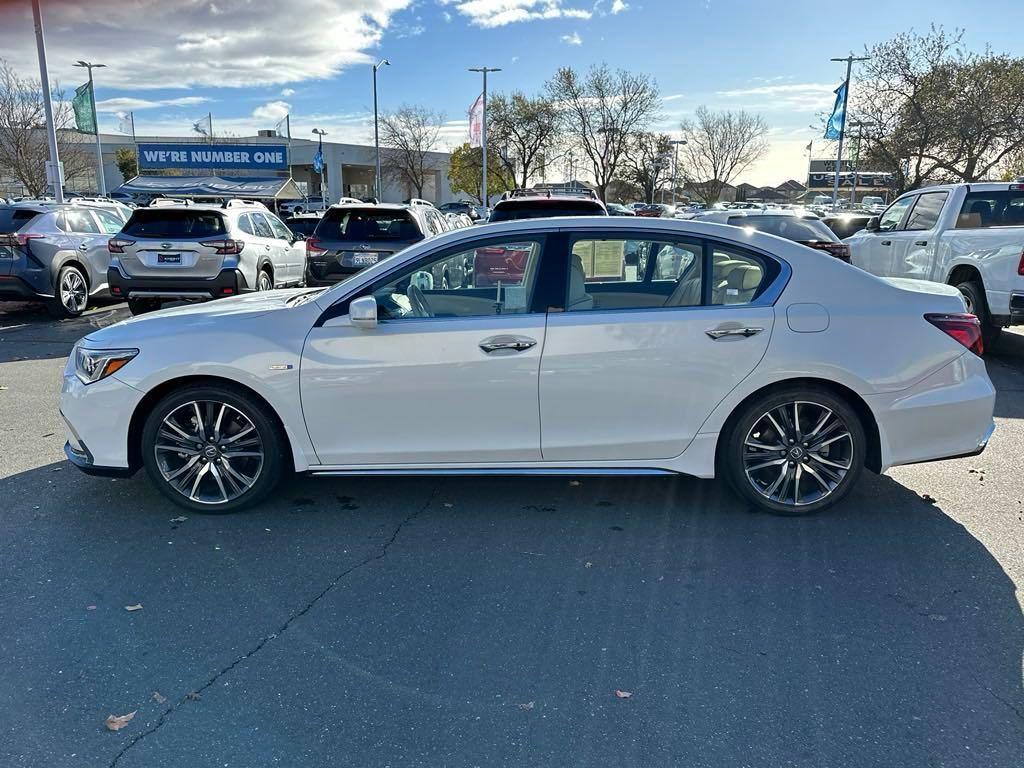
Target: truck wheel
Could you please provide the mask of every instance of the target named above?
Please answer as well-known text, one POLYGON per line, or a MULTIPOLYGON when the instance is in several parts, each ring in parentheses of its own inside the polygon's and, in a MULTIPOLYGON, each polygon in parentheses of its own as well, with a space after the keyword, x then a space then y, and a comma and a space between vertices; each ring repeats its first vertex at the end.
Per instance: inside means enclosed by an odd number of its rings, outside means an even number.
POLYGON ((127 302, 130 313, 135 316, 159 310, 161 307, 161 303, 158 299, 138 298, 133 299, 129 298, 127 302))
POLYGON ((981 283, 976 281, 961 282, 957 287, 964 297, 969 312, 977 316, 980 322, 985 347, 987 348, 1000 337, 1002 328, 993 322, 987 306, 987 301, 984 289, 981 283))
POLYGON ((59 319, 79 317, 88 305, 88 285, 85 277, 78 267, 71 265, 66 265, 59 270, 54 290, 54 297, 46 302, 47 309, 52 316, 59 319))

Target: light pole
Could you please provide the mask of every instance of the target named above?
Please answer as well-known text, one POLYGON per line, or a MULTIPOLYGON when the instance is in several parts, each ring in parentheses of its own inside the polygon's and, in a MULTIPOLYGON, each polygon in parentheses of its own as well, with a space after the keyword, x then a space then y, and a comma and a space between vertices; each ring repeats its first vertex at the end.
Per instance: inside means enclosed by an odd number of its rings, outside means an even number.
POLYGON ((837 62, 846 62, 847 67, 842 109, 842 118, 839 135, 833 191, 833 210, 838 206, 838 197, 843 145, 845 133, 846 117, 852 69, 852 63, 856 61, 865 61, 870 57, 854 57, 851 53, 848 57, 840 58, 831 58, 830 61, 837 62))
POLYGON ((485 209, 489 209, 489 200, 487 174, 487 76, 488 72, 500 72, 502 68, 490 68, 485 66, 477 68, 469 68, 468 71, 482 73, 483 78, 482 103, 482 122, 481 129, 482 157, 482 198, 485 209))
POLYGON ((47 176, 53 187, 55 200, 59 203, 64 203, 62 169, 59 157, 55 126, 53 115, 50 89, 48 79, 43 28, 39 0, 32 0, 32 7, 39 65, 40 69, 40 79, 43 98, 50 157, 47 176))
POLYGON ((98 180, 100 195, 106 197, 106 192, 105 177, 103 164, 101 140, 98 125, 95 102, 95 94, 92 71, 95 68, 103 68, 107 65, 94 63, 79 60, 73 66, 87 69, 89 81, 91 109, 94 129, 96 137, 96 147, 98 180))
POLYGON ((876 124, 872 122, 859 121, 855 121, 850 124, 857 128, 856 147, 856 152, 854 156, 853 171, 853 178, 850 204, 851 208, 855 207, 859 165, 859 157, 863 135, 863 127, 874 127, 876 124))
POLYGON ((678 175, 677 176, 678 160, 678 145, 686 145, 689 143, 685 138, 680 140, 672 140, 669 142, 673 147, 672 187, 672 204, 674 209, 676 205, 676 195, 678 175))
POLYGON ((322 137, 328 133, 324 130, 315 127, 311 133, 318 135, 318 155, 320 159, 320 167, 319 171, 320 179, 320 187, 322 208, 326 208, 326 197, 325 172, 326 166, 324 162, 322 151, 322 137))
POLYGON ((377 71, 382 66, 390 66, 389 60, 385 58, 381 60, 372 67, 373 77, 374 130, 375 140, 375 182, 374 197, 379 203, 381 199, 381 162, 379 142, 378 113, 377 80, 377 71))
POLYGON ((574 154, 572 150, 568 150, 567 154, 568 170, 569 181, 572 188, 575 189, 574 172, 575 171, 574 164, 574 154))

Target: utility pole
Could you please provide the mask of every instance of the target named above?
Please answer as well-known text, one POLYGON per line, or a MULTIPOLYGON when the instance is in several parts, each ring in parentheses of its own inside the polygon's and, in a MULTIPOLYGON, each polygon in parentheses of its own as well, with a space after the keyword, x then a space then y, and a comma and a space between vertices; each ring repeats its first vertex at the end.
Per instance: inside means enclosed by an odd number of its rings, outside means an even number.
POLYGON ((678 177, 677 173, 678 163, 678 145, 686 145, 689 143, 685 138, 680 140, 673 140, 669 142, 673 147, 674 150, 672 172, 672 205, 674 209, 676 205, 677 183, 678 177))
POLYGON ((477 68, 469 68, 468 71, 482 73, 483 79, 482 124, 481 128, 482 158, 482 198, 485 208, 489 209, 489 202, 487 172, 487 78, 488 72, 500 72, 502 68, 490 68, 485 66, 477 68))
POLYGON ((84 68, 87 68, 90 93, 91 110, 96 139, 95 143, 97 159, 97 179, 99 186, 100 197, 106 197, 106 192, 105 176, 103 163, 101 139, 98 124, 95 101, 96 101, 94 82, 92 72, 93 68, 103 68, 107 65, 93 63, 79 60, 72 66, 84 68))
POLYGON ((838 197, 843 147, 847 114, 847 108, 851 82, 852 64, 856 61, 866 61, 870 57, 855 57, 851 54, 843 58, 831 58, 830 61, 837 62, 846 62, 847 66, 846 71, 845 87, 843 100, 842 115, 835 168, 835 174, 833 190, 833 210, 838 206, 838 197))
POLYGON ((858 178, 859 164, 859 157, 862 143, 864 127, 875 127, 875 122, 855 121, 850 124, 857 128, 856 149, 854 156, 853 169, 853 179, 850 204, 852 209, 856 203, 856 194, 858 178))
POLYGON ((59 159, 57 140, 47 70, 44 35, 39 0, 32 0, 32 6, 40 72, 40 78, 43 95, 50 159, 47 169, 47 177, 53 188, 55 200, 59 203, 64 203, 62 166, 59 159))
POLYGON ((379 139, 378 114, 377 79, 377 71, 382 66, 390 66, 389 59, 383 59, 372 67, 373 77, 374 130, 375 142, 375 182, 374 197, 379 203, 381 200, 381 163, 379 139))

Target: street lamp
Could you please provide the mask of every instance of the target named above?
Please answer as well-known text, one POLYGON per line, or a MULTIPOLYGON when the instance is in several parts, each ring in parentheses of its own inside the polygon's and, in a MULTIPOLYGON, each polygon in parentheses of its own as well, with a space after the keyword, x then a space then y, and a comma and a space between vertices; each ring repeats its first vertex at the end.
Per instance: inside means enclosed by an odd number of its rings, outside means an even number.
POLYGON ((374 196, 378 203, 381 199, 381 162, 379 144, 378 111, 377 84, 377 71, 382 66, 390 66, 389 60, 385 58, 381 60, 372 67, 373 79, 374 126, 376 159, 375 160, 375 185, 374 196))
POLYGON ((87 69, 89 82, 92 119, 96 138, 96 148, 99 191, 101 196, 106 196, 105 174, 104 173, 101 140, 98 125, 95 102, 95 94, 92 71, 95 68, 103 68, 107 65, 94 63, 79 60, 73 66, 87 69))
POLYGON ((852 186, 850 204, 851 208, 855 207, 859 165, 859 157, 863 135, 863 128, 868 127, 868 128, 875 127, 877 123, 862 121, 851 121, 851 126, 857 128, 856 147, 856 151, 854 155, 852 186))
POLYGON ((676 203, 676 192, 678 184, 677 185, 678 149, 678 145, 687 145, 688 141, 684 139, 679 140, 672 140, 668 143, 673 146, 672 188, 672 204, 674 209, 676 203))
POLYGON ((326 196, 325 174, 324 172, 326 167, 324 163, 322 151, 322 136, 327 135, 327 131, 315 127, 311 132, 318 135, 318 152, 320 168, 318 172, 320 176, 320 187, 322 208, 326 208, 326 196))
POLYGON ((482 73, 483 79, 482 102, 482 122, 481 129, 482 157, 482 198, 485 209, 489 209, 489 200, 487 176, 487 76, 488 72, 500 72, 502 68, 490 68, 485 66, 477 68, 468 68, 468 71, 482 73))

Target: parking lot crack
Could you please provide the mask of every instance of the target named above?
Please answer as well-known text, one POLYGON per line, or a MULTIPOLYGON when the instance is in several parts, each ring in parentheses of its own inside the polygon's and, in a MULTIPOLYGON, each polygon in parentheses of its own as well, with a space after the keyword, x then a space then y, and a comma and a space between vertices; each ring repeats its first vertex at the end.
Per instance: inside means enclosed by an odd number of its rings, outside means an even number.
POLYGON ((237 667, 257 655, 263 648, 289 630, 294 623, 305 615, 352 573, 370 564, 386 558, 391 547, 395 544, 403 530, 417 518, 427 511, 437 496, 436 486, 423 504, 400 521, 376 553, 361 560, 334 576, 323 589, 287 617, 277 630, 260 638, 250 649, 207 679, 201 685, 185 694, 173 704, 163 711, 151 727, 135 736, 116 754, 109 764, 110 768, 115 768, 126 754, 137 744, 160 729, 178 709, 187 704, 199 700, 204 692, 237 667))
POLYGON ((979 680, 976 676, 972 675, 972 676, 977 684, 994 698, 1014 713, 1019 720, 1024 721, 1024 712, 1015 705, 994 691, 988 686, 979 680))

